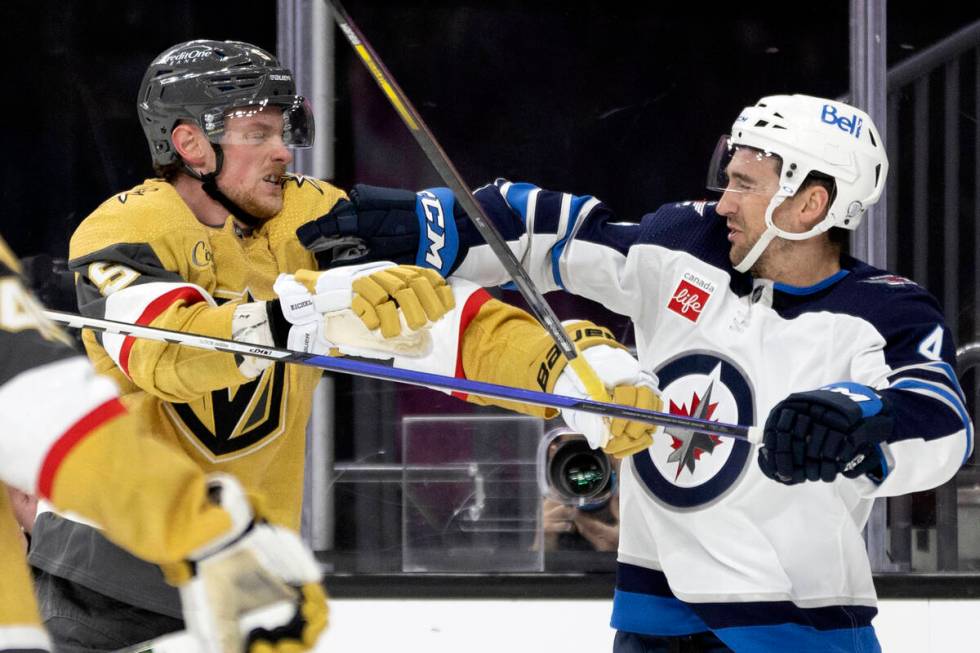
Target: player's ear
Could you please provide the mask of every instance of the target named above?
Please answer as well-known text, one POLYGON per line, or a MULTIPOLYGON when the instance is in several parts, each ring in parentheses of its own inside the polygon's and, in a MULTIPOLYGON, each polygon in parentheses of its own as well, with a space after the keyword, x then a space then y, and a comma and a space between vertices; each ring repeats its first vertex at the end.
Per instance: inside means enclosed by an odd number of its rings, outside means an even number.
POLYGON ((174 127, 171 137, 175 152, 192 168, 206 168, 213 151, 206 137, 200 129, 194 125, 182 123, 174 127))
POLYGON ((829 207, 830 201, 830 195, 826 188, 820 184, 812 184, 803 190, 802 202, 799 206, 800 213, 799 218, 804 230, 808 230, 823 220, 829 207))

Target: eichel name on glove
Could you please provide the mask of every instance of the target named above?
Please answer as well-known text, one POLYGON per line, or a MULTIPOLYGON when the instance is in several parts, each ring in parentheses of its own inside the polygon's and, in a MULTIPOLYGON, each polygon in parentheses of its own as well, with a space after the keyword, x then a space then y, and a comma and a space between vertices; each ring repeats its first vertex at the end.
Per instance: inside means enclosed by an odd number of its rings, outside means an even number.
MULTIPOLYGON (((339 355, 343 354, 390 360, 395 355, 416 357, 425 355, 432 347, 427 328, 454 308, 455 300, 451 289, 440 275, 432 270, 386 262, 377 262, 351 266, 344 266, 321 272, 301 270, 293 274, 280 274, 273 287, 279 299, 263 302, 246 303, 237 308, 233 317, 232 336, 235 340, 317 354, 339 355)), ((269 361, 245 357, 238 366, 243 375, 253 378, 269 365, 269 361)))
POLYGON ((879 482, 887 474, 880 445, 891 437, 894 422, 888 400, 867 386, 853 383, 837 383, 817 390, 792 394, 775 406, 767 419, 758 458, 760 468, 766 476, 785 484, 794 484, 806 481, 832 482, 839 474, 851 479, 866 475, 879 482))

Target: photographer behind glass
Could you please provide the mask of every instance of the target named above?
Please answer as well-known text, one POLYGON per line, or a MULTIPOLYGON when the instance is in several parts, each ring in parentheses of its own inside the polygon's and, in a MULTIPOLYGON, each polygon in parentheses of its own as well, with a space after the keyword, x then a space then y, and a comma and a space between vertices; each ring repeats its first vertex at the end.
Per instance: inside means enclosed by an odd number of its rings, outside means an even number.
POLYGON ((620 459, 609 456, 599 449, 592 449, 584 435, 566 427, 558 427, 548 432, 541 441, 538 450, 538 483, 544 498, 542 505, 545 551, 593 551, 615 552, 618 546, 619 530, 619 500, 617 481, 620 459))

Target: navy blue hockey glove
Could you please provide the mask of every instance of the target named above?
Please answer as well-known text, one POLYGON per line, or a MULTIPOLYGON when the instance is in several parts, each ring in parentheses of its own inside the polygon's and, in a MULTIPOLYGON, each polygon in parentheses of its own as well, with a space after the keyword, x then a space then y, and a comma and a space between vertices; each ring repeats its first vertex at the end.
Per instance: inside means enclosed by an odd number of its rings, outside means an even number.
POLYGON ((758 455, 759 466, 765 475, 787 485, 808 481, 832 482, 840 473, 849 479, 867 474, 880 481, 883 471, 879 444, 891 436, 894 420, 887 400, 867 386, 853 383, 837 383, 817 390, 792 394, 775 406, 769 415, 764 428, 763 442, 758 455))
POLYGON ((336 265, 349 265, 375 261, 390 261, 435 269, 444 277, 449 275, 463 259, 473 238, 471 225, 462 210, 457 207, 453 194, 447 188, 433 188, 416 193, 406 190, 358 184, 349 193, 350 201, 340 200, 328 214, 299 227, 296 234, 305 248, 315 253, 321 270, 336 265))

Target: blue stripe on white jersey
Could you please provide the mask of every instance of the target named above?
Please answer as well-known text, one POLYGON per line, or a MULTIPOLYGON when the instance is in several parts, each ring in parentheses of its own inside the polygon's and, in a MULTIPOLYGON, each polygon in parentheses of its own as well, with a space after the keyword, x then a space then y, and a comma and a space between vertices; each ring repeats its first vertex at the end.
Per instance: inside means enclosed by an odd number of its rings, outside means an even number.
POLYGON ((861 605, 837 605, 814 608, 802 608, 788 601, 729 603, 689 603, 674 597, 662 572, 619 562, 611 626, 616 629, 646 635, 685 635, 711 630, 733 650, 758 651, 762 653, 785 651, 790 641, 794 651, 868 653, 880 650, 870 622, 877 613, 877 608, 861 605))
POLYGON ((774 289, 794 295, 809 295, 828 288, 836 283, 849 273, 849 270, 842 269, 829 277, 815 284, 804 287, 794 286, 778 282, 774 284, 774 289))
MULTIPOLYGON (((965 395, 951 365, 943 361, 935 361, 897 369, 889 377, 890 387, 896 389, 904 389, 922 394, 944 402, 956 412, 965 428, 967 441, 963 459, 964 464, 969 457, 974 445, 974 428, 967 409, 965 395), (956 394, 950 394, 951 389, 956 394)), ((930 420, 922 420, 926 423, 919 429, 924 432, 928 432, 930 420)))
MULTIPOLYGON (((959 387, 958 379, 952 367, 947 363, 943 361, 932 361, 928 362, 911 364, 907 366, 894 369, 889 376, 889 379, 912 377, 921 378, 925 380, 932 380, 953 383, 959 387)), ((966 399, 960 387, 960 393, 961 399, 966 399)))
POLYGON ((577 196, 567 193, 548 192, 529 184, 521 183, 502 182, 499 187, 507 203, 521 217, 526 229, 534 233, 555 233, 558 239, 551 249, 552 273, 555 283, 564 290, 565 285, 561 277, 559 262, 566 246, 571 240, 583 217, 588 215, 599 202, 593 196, 577 196), (537 208, 540 202, 540 214, 537 208))
MULTIPOLYGON (((957 394, 952 393, 947 386, 926 382, 911 378, 907 378, 894 383, 890 388, 896 390, 903 390, 921 395, 943 403, 957 414, 966 433, 966 444, 961 464, 966 462, 972 452, 973 444, 973 427, 968 412, 957 394)), ((916 432, 916 436, 928 440, 929 436, 925 428, 919 428, 916 432)), ((945 437, 948 433, 939 432, 935 437, 945 437)), ((895 443, 903 438, 895 437, 889 440, 895 443)))

